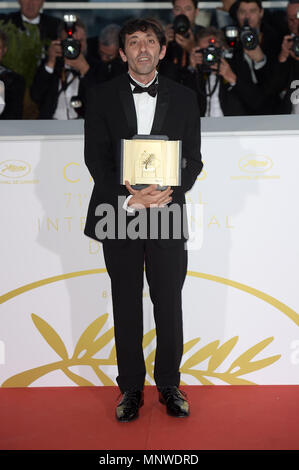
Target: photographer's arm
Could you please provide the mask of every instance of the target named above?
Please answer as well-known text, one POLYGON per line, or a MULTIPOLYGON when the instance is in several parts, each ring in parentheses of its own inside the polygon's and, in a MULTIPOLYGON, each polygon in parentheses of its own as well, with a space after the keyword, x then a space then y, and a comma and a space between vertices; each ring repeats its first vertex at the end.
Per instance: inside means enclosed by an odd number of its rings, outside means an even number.
POLYGON ((56 62, 57 57, 62 57, 61 45, 59 40, 53 40, 48 49, 48 55, 46 61, 40 65, 35 74, 32 85, 30 89, 30 94, 33 101, 37 103, 40 103, 45 95, 49 90, 51 86, 57 79, 55 72, 54 74, 56 62))
POLYGON ((71 67, 80 72, 81 77, 83 77, 89 72, 90 68, 90 67, 83 54, 81 52, 78 57, 75 59, 70 60, 65 58, 64 60, 65 64, 71 67))
POLYGON ((56 73, 47 71, 44 64, 41 64, 37 70, 34 77, 33 82, 30 89, 30 94, 33 101, 39 104, 43 99, 43 98, 49 91, 53 83, 58 79, 56 73))
POLYGON ((190 53, 193 48, 194 48, 195 44, 194 34, 193 33, 191 29, 189 29, 188 31, 188 35, 189 34, 187 38, 179 34, 175 34, 175 40, 186 52, 190 53))

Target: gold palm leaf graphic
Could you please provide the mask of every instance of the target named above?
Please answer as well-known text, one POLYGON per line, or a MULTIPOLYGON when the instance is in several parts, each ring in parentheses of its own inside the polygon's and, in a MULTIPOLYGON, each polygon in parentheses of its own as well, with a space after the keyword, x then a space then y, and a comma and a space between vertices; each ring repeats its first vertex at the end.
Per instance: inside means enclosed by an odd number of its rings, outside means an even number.
MULTIPOLYGON (((102 384, 115 386, 114 382, 101 369, 101 365, 117 365, 115 344, 113 345, 108 358, 94 358, 93 356, 104 348, 114 337, 114 328, 112 327, 100 336, 98 336, 108 319, 108 314, 106 313, 95 320, 83 331, 75 347, 73 355, 70 357, 61 337, 47 322, 37 315, 32 314, 32 319, 35 326, 49 345, 57 354, 61 360, 22 372, 11 377, 3 382, 2 387, 27 387, 41 377, 55 370, 60 370, 78 386, 92 386, 96 385, 71 371, 70 367, 83 365, 91 367, 102 384)), ((202 385, 213 385, 211 379, 216 378, 232 385, 246 385, 255 383, 242 378, 241 376, 269 366, 281 358, 280 354, 254 361, 251 360, 273 341, 274 337, 267 338, 248 349, 233 361, 225 372, 217 372, 218 368, 230 354, 240 338, 235 336, 221 345, 219 340, 213 341, 199 349, 184 362, 180 368, 180 372, 195 377, 202 385), (194 368, 209 358, 207 367, 203 369, 194 368)), ((154 363, 156 350, 152 350, 145 359, 147 375, 154 381, 154 363)), ((143 349, 150 345, 157 334, 154 328, 143 336, 143 349)), ((183 356, 199 343, 200 338, 195 338, 185 343, 183 356)), ((145 385, 152 385, 147 379, 145 385)), ((187 385, 182 380, 181 385, 187 385)))

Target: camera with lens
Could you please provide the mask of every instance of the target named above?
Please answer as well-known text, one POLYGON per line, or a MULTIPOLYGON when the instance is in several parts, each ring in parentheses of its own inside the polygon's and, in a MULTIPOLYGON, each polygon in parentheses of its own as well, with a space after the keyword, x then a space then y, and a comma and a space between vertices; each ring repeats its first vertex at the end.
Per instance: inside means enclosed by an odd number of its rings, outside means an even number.
POLYGON ((258 34, 256 29, 250 27, 248 23, 248 19, 245 19, 243 26, 240 31, 240 40, 245 50, 253 50, 259 45, 259 41, 258 34))
POLYGON ((174 18, 173 27, 175 34, 179 34, 184 37, 187 38, 189 38, 189 32, 188 32, 191 26, 190 22, 186 15, 180 14, 182 15, 179 15, 174 18))
POLYGON ((214 44, 214 40, 212 39, 211 38, 209 46, 206 48, 201 49, 197 49, 195 52, 199 53, 199 51, 202 55, 203 60, 202 61, 202 70, 207 72, 211 71, 211 66, 215 65, 220 63, 222 56, 223 58, 223 53, 222 48, 216 47, 214 44))
POLYGON ((81 49, 81 45, 79 40, 73 38, 73 34, 75 33, 77 18, 74 14, 68 14, 64 16, 64 22, 65 30, 67 34, 67 38, 61 41, 62 50, 62 54, 65 58, 73 60, 79 56, 81 49))

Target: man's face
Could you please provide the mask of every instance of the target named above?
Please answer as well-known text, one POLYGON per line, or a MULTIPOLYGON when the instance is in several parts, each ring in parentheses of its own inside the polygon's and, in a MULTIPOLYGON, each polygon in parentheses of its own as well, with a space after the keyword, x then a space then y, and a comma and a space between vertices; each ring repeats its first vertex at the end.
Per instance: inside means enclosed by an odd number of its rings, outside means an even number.
POLYGON ((245 2, 241 2, 237 12, 237 19, 239 24, 242 28, 245 19, 248 19, 249 26, 253 28, 260 28, 262 17, 263 19, 264 10, 259 8, 259 6, 254 2, 247 3, 245 2))
POLYGON ((194 7, 193 1, 189 0, 176 0, 173 9, 173 15, 176 16, 183 14, 188 18, 192 26, 195 24, 195 19, 198 12, 198 9, 194 7))
POLYGON ((6 52, 6 47, 4 45, 2 40, 0 40, 0 64, 6 52))
POLYGON ((21 13, 29 19, 33 19, 37 17, 43 5, 44 1, 45 0, 18 0, 20 5, 21 11, 21 13))
POLYGON ((118 49, 119 51, 118 45, 114 44, 109 45, 105 45, 100 42, 99 41, 98 53, 102 61, 107 63, 110 62, 115 59, 118 55, 118 49))
POLYGON ((132 76, 140 79, 153 74, 159 61, 165 56, 166 50, 166 46, 160 47, 159 41, 156 35, 152 29, 148 29, 146 32, 138 31, 126 36, 125 41, 124 51, 121 49, 119 50, 122 60, 128 63, 128 69, 132 76))
POLYGON ((294 3, 296 4, 289 4, 287 8, 287 14, 288 26, 290 33, 297 35, 299 34, 299 19, 297 19, 297 11, 299 11, 299 3, 294 3))

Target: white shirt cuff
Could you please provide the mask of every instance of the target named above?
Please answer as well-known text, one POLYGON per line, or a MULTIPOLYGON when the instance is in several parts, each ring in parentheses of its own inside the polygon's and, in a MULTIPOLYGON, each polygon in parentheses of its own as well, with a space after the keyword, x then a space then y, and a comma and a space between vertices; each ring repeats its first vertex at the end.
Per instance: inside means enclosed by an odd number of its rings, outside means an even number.
POLYGON ((45 65, 45 69, 48 73, 52 74, 54 70, 54 68, 52 67, 48 67, 50 66, 45 65))
POLYGON ((264 58, 260 61, 258 62, 254 62, 254 69, 257 70, 261 69, 266 64, 267 60, 266 56, 264 54, 264 58))
POLYGON ((123 209, 127 211, 129 213, 133 213, 135 212, 135 208, 129 207, 128 204, 129 200, 133 197, 133 195, 129 195, 126 199, 122 207, 123 207, 123 209))

